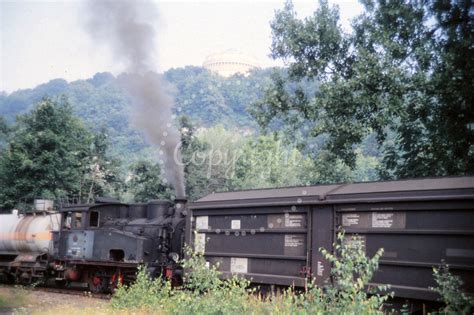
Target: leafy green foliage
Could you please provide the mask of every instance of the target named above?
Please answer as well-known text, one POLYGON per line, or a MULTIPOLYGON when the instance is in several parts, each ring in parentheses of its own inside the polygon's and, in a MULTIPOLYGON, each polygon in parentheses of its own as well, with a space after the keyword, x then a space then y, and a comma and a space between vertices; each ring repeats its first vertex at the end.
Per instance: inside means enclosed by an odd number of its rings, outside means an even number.
MULTIPOLYGON (((16 115, 27 112, 45 96, 52 97, 63 95, 67 96, 74 113, 84 121, 93 132, 100 132, 103 128, 107 128, 110 144, 110 151, 113 156, 126 157, 124 161, 124 172, 132 164, 143 158, 149 148, 143 135, 130 124, 131 100, 121 89, 120 84, 123 74, 115 77, 109 73, 96 73, 92 79, 74 81, 70 83, 60 79, 50 81, 33 89, 16 91, 8 95, 0 94, 0 114, 8 124, 14 123, 16 115)), ((210 127, 217 124, 223 124, 226 128, 235 127, 250 129, 257 127, 245 108, 262 96, 264 87, 270 84, 270 73, 268 69, 254 71, 247 76, 237 75, 227 78, 221 77, 203 68, 189 66, 184 68, 170 69, 163 74, 164 79, 169 83, 170 91, 175 100, 174 116, 188 116, 201 127, 210 127)))
POLYGON ((208 171, 205 170, 207 155, 205 152, 210 149, 210 145, 199 139, 196 134, 197 133, 197 129, 188 116, 181 116, 180 121, 181 143, 182 143, 181 150, 184 167, 186 186, 186 193, 188 198, 192 200, 203 196, 206 192, 211 191, 215 182, 221 182, 223 185, 223 180, 216 176, 210 176, 208 171))
POLYGON ((131 177, 128 183, 128 192, 133 195, 133 200, 140 202, 145 202, 152 199, 170 199, 170 187, 164 184, 161 169, 158 163, 154 163, 144 160, 142 160, 135 163, 131 166, 131 177))
POLYGON ((130 286, 124 285, 118 287, 115 291, 112 299, 111 300, 111 307, 115 309, 142 309, 147 308, 156 310, 155 312, 163 308, 163 304, 172 294, 170 283, 160 278, 154 279, 151 278, 145 266, 139 266, 137 272, 136 281, 130 286))
POLYGON ((65 98, 55 100, 44 98, 30 113, 19 116, 17 124, 13 126, 7 147, 2 152, 0 159, 0 180, 2 187, 0 194, 0 202, 5 207, 12 207, 22 199, 28 200, 38 196, 52 198, 91 198, 99 193, 103 194, 107 189, 108 184, 120 181, 114 172, 110 161, 106 155, 106 144, 104 135, 94 135, 85 128, 81 121, 74 116, 71 107, 65 98))
POLYGON ((474 165, 474 97, 472 91, 474 80, 474 48, 472 44, 474 40, 474 24, 472 16, 472 3, 466 0, 456 1, 434 0, 430 5, 430 11, 436 22, 430 31, 436 34, 434 38, 437 55, 434 61, 434 70, 433 81, 436 101, 436 108, 433 112, 433 122, 430 131, 434 133, 434 148, 427 152, 434 151, 434 157, 441 157, 443 161, 443 166, 448 174, 455 174, 466 170, 471 173, 474 165))
MULTIPOLYGON (((287 120, 274 121, 268 128, 272 133, 265 136, 258 135, 254 129, 256 124, 248 112, 254 110, 252 104, 263 95, 265 88, 271 84, 270 69, 256 70, 245 76, 239 75, 223 78, 200 67, 186 67, 167 71, 163 75, 174 88, 172 92, 175 98, 174 119, 180 120, 183 156, 185 164, 187 193, 191 200, 214 191, 339 182, 378 179, 374 167, 378 166, 379 158, 371 158, 375 151, 373 141, 361 147, 361 153, 357 155, 357 168, 353 171, 331 152, 321 149, 324 139, 319 138, 311 142, 309 150, 300 144, 308 138, 309 129, 301 133, 285 128, 287 120), (292 144, 287 134, 295 135, 299 139, 292 144), (310 154, 311 145, 317 150, 317 154, 310 154)), ((76 115, 84 120, 83 128, 88 134, 84 139, 83 157, 80 161, 81 177, 63 174, 76 183, 68 188, 66 195, 90 201, 95 195, 112 195, 128 201, 142 201, 148 198, 165 198, 169 197, 159 166, 153 162, 155 149, 147 144, 143 135, 136 131, 129 121, 131 102, 119 87, 122 75, 116 78, 109 73, 98 73, 92 79, 69 82, 55 80, 31 90, 24 90, 0 96, 0 112, 4 115, 0 123, 0 149, 17 135, 12 130, 15 115, 20 112, 34 109, 33 102, 41 95, 63 93, 67 95, 71 115, 76 115)), ((306 81, 290 87, 290 91, 301 90, 305 93, 315 92, 313 81, 306 81)), ((283 76, 286 70, 274 69, 283 76)), ((32 185, 22 191, 31 192, 32 185)), ((21 198, 20 194, 7 194, 21 198)), ((52 170, 46 167, 44 174, 52 170)), ((9 207, 14 202, 10 199, 9 207)))
POLYGON ((87 155, 88 147, 90 143, 90 135, 79 121, 73 117, 70 106, 64 102, 60 104, 47 99, 39 103, 36 109, 32 112, 19 117, 19 121, 13 132, 14 134, 6 149, 2 153, 0 166, 1 170, 2 194, 1 198, 4 206, 12 206, 22 197, 32 198, 36 196, 57 197, 64 195, 77 195, 80 189, 78 185, 82 179, 83 161, 87 155))
POLYGON ((111 306, 115 309, 136 309, 146 311, 160 312, 164 314, 233 314, 250 311, 247 305, 248 292, 247 287, 250 282, 237 277, 227 280, 221 280, 215 267, 206 268, 206 263, 202 255, 193 253, 188 249, 190 255, 189 259, 183 261, 183 267, 193 269, 185 281, 184 290, 172 290, 170 283, 159 278, 152 280, 144 267, 139 268, 136 282, 130 286, 122 286, 117 289, 112 299, 111 306))
POLYGON ((252 291, 247 289, 250 283, 249 281, 236 275, 226 280, 222 279, 219 271, 217 270, 218 266, 208 266, 204 258, 201 253, 193 252, 190 248, 186 248, 188 258, 182 261, 183 268, 190 271, 186 277, 184 286, 186 297, 180 299, 181 303, 176 305, 172 312, 175 314, 229 314, 248 313, 250 310, 247 302, 249 295, 252 291))
POLYGON ((18 90, 8 95, 3 95, 0 98, 0 114, 5 118, 8 123, 13 123, 16 115, 26 113, 35 104, 41 101, 44 97, 49 96, 51 97, 60 95, 67 89, 68 83, 62 79, 55 79, 43 84, 39 85, 33 89, 18 90))
POLYGON ((0 116, 0 153, 1 151, 1 150, 4 146, 7 140, 7 138, 10 132, 10 128, 6 122, 3 116, 0 116))
POLYGON ((226 126, 254 127, 254 123, 250 116, 247 112, 246 107, 261 97, 263 88, 271 83, 269 78, 270 74, 270 70, 255 70, 247 76, 239 75, 235 75, 228 78, 224 78, 205 69, 200 67, 187 66, 183 68, 171 69, 164 73, 164 77, 169 83, 175 87, 174 95, 177 114, 188 116, 200 126, 207 127, 218 124, 222 124, 226 126))
POLYGON ((449 314, 471 314, 474 309, 474 299, 462 292, 461 288, 463 284, 461 280, 458 276, 452 275, 449 271, 449 266, 444 263, 438 268, 433 268, 433 276, 438 286, 430 289, 440 294, 442 301, 447 305, 439 311, 440 313, 449 314))
POLYGON ((352 168, 356 165, 355 145, 360 144, 370 134, 376 134, 378 144, 384 155, 380 169, 383 177, 406 177, 467 174, 473 172, 474 159, 473 150, 474 136, 472 125, 474 118, 472 94, 472 75, 474 69, 472 61, 472 20, 469 16, 469 1, 455 1, 414 2, 410 1, 361 1, 366 10, 352 22, 352 32, 346 34, 340 26, 338 9, 321 0, 315 14, 303 20, 298 19, 291 2, 287 2, 284 9, 277 12, 271 25, 273 33, 272 56, 283 60, 289 65, 288 74, 275 74, 273 87, 266 91, 265 98, 256 103, 253 113, 261 126, 268 127, 273 120, 281 121, 308 136, 306 142, 323 135, 327 136, 323 147, 352 168), (315 92, 308 91, 298 86, 309 80, 314 81, 315 92))
POLYGON ((188 197, 192 199, 217 191, 224 191, 240 189, 262 188, 305 185, 323 183, 346 182, 357 180, 377 180, 376 168, 380 165, 376 158, 364 155, 360 149, 357 154, 356 167, 353 171, 327 151, 321 150, 315 159, 307 156, 294 145, 287 144, 284 140, 284 135, 276 133, 269 135, 255 135, 251 133, 240 133, 236 130, 226 129, 221 125, 206 129, 197 130, 188 118, 183 118, 181 124, 183 162, 185 163, 186 184, 188 197))
POLYGON ((313 165, 309 159, 305 159, 299 151, 295 148, 285 147, 282 142, 278 137, 266 136, 261 136, 255 139, 247 139, 242 148, 240 155, 240 159, 236 161, 235 171, 239 176, 235 178, 234 185, 241 188, 253 187, 260 188, 272 186, 277 187, 302 184, 305 179, 306 171, 313 165))
POLYGON ((100 132, 92 135, 91 143, 89 147, 88 155, 85 160, 86 164, 86 169, 82 177, 79 195, 83 200, 87 193, 86 202, 92 202, 95 196, 104 196, 111 195, 115 197, 120 197, 123 193, 125 189, 124 180, 121 171, 121 161, 118 159, 110 156, 109 149, 109 144, 107 132, 104 128, 100 132))
MULTIPOLYGON (((331 253, 324 249, 320 249, 326 259, 334 265, 330 272, 333 278, 333 285, 326 288, 325 294, 324 298, 328 307, 327 312, 334 313, 338 310, 343 310, 348 314, 374 314, 378 313, 382 314, 383 303, 393 296, 393 293, 383 294, 390 287, 386 286, 379 286, 366 291, 366 288, 378 268, 378 262, 383 253, 383 249, 379 249, 375 255, 371 258, 366 256, 362 239, 356 235, 349 238, 343 233, 338 233, 337 237, 337 241, 334 245, 335 253, 331 253)), ((321 295, 320 289, 316 289, 316 297, 321 295)))

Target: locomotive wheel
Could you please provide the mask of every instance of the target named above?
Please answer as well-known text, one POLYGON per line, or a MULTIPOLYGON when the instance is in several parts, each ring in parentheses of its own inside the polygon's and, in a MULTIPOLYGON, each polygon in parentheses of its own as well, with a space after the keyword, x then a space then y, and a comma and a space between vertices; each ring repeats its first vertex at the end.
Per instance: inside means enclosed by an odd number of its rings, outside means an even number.
POLYGON ((32 282, 32 276, 30 272, 26 272, 26 271, 20 274, 19 280, 20 284, 25 285, 30 285, 32 282))
POLYGON ((136 270, 134 269, 127 269, 122 272, 123 276, 123 282, 122 284, 128 285, 136 281, 136 270))
POLYGON ((92 276, 88 281, 88 287, 91 292, 96 293, 101 293, 105 292, 106 287, 104 287, 103 283, 105 279, 102 278, 98 276, 92 276))
POLYGON ((95 272, 90 272, 87 281, 88 286, 90 291, 94 293, 106 293, 109 289, 109 278, 106 273, 107 272, 101 271, 100 270, 95 272))
POLYGON ((3 276, 3 278, 7 284, 14 284, 15 282, 15 276, 9 273, 4 273, 3 276))
POLYGON ((109 286, 110 291, 113 293, 118 287, 123 285, 124 283, 124 277, 121 271, 118 269, 112 276, 110 279, 109 286))
POLYGON ((10 273, 6 273, 4 274, 6 282, 9 284, 13 284, 17 281, 15 281, 15 276, 10 273))
POLYGON ((62 289, 66 287, 67 287, 68 283, 66 280, 55 280, 55 286, 62 289))

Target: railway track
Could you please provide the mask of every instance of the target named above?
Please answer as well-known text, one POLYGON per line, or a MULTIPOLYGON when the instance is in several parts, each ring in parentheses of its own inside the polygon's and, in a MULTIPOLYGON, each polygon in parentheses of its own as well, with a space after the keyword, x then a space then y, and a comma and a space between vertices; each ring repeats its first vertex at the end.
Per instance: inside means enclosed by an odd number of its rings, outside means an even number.
POLYGON ((69 295, 81 296, 93 298, 106 300, 110 300, 112 296, 111 294, 94 293, 83 289, 69 288, 61 288, 41 287, 35 287, 34 290, 37 290, 50 293, 53 293, 69 295))
MULTIPOLYGON (((27 290, 38 291, 42 292, 69 295, 79 296, 104 300, 110 300, 112 296, 111 294, 95 293, 89 291, 83 288, 59 288, 44 286, 34 286, 36 287, 28 286, 21 287, 27 290)), ((15 285, 4 284, 0 284, 1 287, 12 287, 15 285)))

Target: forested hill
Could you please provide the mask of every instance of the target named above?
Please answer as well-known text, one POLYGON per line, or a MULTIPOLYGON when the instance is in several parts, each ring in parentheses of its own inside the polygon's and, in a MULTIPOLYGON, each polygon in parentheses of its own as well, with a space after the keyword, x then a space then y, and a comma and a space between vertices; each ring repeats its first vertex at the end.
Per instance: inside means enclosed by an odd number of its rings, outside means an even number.
MULTIPOLYGON (((144 147, 143 137, 136 132, 129 124, 130 100, 121 90, 118 83, 120 76, 116 77, 109 73, 97 73, 91 79, 74 81, 69 83, 62 79, 55 79, 31 89, 19 90, 8 95, 4 93, 0 94, 0 114, 10 124, 14 123, 16 115, 26 112, 45 96, 52 97, 64 96, 68 98, 76 114, 86 122, 87 126, 95 130, 106 129, 109 134, 113 150, 123 153, 136 152, 144 147)), ((265 85, 269 84, 271 69, 258 70, 253 72, 248 76, 236 75, 229 78, 223 78, 200 67, 188 66, 184 68, 170 69, 163 74, 166 81, 170 83, 170 90, 175 99, 175 109, 177 116, 185 115, 190 117, 196 126, 203 127, 209 127, 218 124, 231 127, 238 127, 246 129, 256 128, 256 124, 247 111, 247 107, 253 103, 262 96, 265 85)))

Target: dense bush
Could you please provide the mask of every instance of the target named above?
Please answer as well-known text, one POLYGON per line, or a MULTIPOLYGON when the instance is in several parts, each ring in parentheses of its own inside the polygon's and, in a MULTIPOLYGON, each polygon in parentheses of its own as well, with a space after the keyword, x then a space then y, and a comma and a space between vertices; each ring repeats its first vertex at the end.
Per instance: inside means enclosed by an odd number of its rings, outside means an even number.
POLYGON ((383 253, 383 249, 379 249, 374 257, 370 258, 365 255, 364 246, 361 238, 357 236, 353 236, 349 238, 340 232, 337 237, 338 242, 334 245, 335 253, 333 254, 324 249, 320 249, 326 259, 332 263, 333 267, 331 271, 333 279, 333 285, 328 285, 323 293, 320 288, 315 287, 309 291, 323 302, 315 304, 323 313, 338 314, 342 312, 348 314, 376 314, 381 313, 383 304, 394 293, 384 294, 382 293, 388 290, 388 286, 380 286, 367 289, 369 283, 378 268, 378 262, 383 253))
POLYGON ((438 268, 433 268, 433 272, 434 278, 438 286, 430 289, 440 294, 442 302, 446 305, 440 311, 440 313, 449 314, 471 314, 474 309, 474 299, 461 291, 461 287, 463 283, 459 277, 451 274, 449 271, 449 266, 444 263, 438 268))
POLYGON ((190 258, 183 261, 183 267, 192 269, 185 281, 183 288, 179 289, 172 289, 170 282, 159 278, 152 281, 145 267, 139 267, 136 282, 130 286, 122 286, 117 289, 112 299, 111 305, 115 309, 153 310, 154 313, 175 314, 236 314, 251 311, 248 307, 249 290, 247 288, 250 282, 236 276, 228 280, 222 280, 216 266, 207 267, 204 258, 201 254, 189 252, 190 258))

